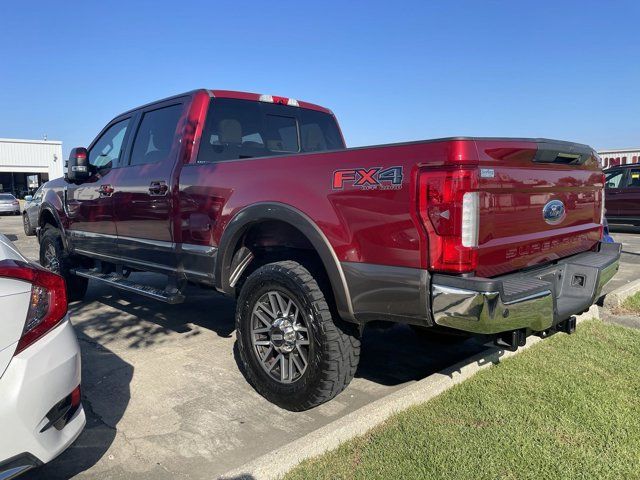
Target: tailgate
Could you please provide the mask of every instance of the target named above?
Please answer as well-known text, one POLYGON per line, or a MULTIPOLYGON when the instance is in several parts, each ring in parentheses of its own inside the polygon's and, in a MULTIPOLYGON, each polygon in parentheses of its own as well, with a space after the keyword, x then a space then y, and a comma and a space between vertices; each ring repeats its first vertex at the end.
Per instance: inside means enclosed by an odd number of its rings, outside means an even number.
POLYGON ((478 140, 476 142, 480 162, 479 167, 480 215, 478 245, 478 262, 477 275, 487 277, 546 263, 590 249, 599 241, 601 234, 601 210, 603 178, 597 157, 591 148, 585 145, 549 140, 478 140))

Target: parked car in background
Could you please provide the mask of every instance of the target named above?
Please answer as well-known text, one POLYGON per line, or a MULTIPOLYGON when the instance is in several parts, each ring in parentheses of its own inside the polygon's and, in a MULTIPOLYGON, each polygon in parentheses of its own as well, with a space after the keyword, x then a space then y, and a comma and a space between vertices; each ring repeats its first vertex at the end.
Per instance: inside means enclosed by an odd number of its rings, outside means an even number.
POLYGON ((609 223, 614 224, 628 224, 640 226, 640 164, 630 164, 615 167, 605 170, 605 193, 606 217, 609 223))
POLYGON ((16 215, 20 215, 20 205, 18 199, 14 195, 7 193, 0 193, 0 213, 7 213, 16 215))
POLYGON ((0 234, 0 309, 3 317, 0 323, 0 479, 7 479, 52 460, 70 445, 81 432, 86 422, 80 394, 80 348, 68 317, 66 291, 63 278, 29 261, 21 255, 6 237, 0 234))
POLYGON ((34 194, 33 196, 28 195, 24 197, 26 202, 22 216, 23 214, 23 221, 24 231, 27 236, 31 236, 35 235, 35 230, 37 225, 39 210, 42 200, 42 185, 34 194))

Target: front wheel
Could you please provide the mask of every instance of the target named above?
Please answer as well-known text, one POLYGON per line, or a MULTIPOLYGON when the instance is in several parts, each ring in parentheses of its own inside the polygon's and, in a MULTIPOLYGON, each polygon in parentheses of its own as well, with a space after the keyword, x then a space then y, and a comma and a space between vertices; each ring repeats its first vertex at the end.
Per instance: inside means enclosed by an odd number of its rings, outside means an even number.
POLYGON ((47 227, 42 234, 40 241, 40 250, 39 259, 42 266, 63 277, 66 285, 68 301, 82 300, 86 293, 88 285, 88 279, 74 275, 70 271, 72 264, 71 260, 65 251, 62 241, 62 236, 59 230, 53 227, 47 227))
POLYGON ((268 400, 283 408, 294 411, 306 410, 332 399, 346 387, 354 376, 359 359, 360 343, 356 326, 345 322, 333 315, 326 299, 317 282, 305 267, 295 261, 282 261, 264 265, 251 274, 243 285, 238 301, 236 316, 236 331, 239 354, 245 376, 255 389, 268 400))

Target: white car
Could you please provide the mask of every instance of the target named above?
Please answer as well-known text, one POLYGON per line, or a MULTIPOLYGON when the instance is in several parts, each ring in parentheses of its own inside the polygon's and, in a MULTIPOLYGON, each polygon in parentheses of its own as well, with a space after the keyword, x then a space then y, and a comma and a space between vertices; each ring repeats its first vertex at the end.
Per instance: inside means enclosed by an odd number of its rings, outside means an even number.
POLYGON ((0 213, 8 213, 16 215, 20 215, 20 206, 19 202, 17 198, 11 194, 4 193, 0 193, 0 213))
POLYGON ((68 316, 65 284, 62 278, 30 262, 22 256, 5 236, 0 233, 0 480, 5 480, 50 461, 62 452, 78 437, 86 422, 80 394, 81 362, 79 346, 68 316))

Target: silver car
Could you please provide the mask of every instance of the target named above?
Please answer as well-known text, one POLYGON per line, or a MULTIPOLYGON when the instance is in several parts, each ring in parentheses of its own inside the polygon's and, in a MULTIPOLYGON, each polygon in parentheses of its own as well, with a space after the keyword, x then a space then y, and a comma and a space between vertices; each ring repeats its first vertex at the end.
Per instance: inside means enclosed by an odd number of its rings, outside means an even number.
POLYGON ((28 195, 24 197, 26 202, 23 213, 23 219, 24 231, 27 236, 35 235, 36 226, 38 225, 38 219, 39 211, 43 196, 42 187, 40 187, 32 196, 28 195))
POLYGON ((18 199, 14 195, 6 193, 0 193, 0 213, 7 213, 16 215, 20 215, 20 205, 18 199))

